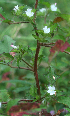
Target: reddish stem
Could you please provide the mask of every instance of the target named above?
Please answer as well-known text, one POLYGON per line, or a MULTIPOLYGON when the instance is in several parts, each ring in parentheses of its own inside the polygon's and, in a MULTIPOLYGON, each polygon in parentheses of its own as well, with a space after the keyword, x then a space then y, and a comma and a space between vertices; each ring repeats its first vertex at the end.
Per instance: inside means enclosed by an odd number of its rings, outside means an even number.
POLYGON ((34 74, 36 82, 37 92, 39 96, 40 94, 40 89, 38 76, 37 69, 37 64, 38 56, 40 48, 40 45, 37 39, 37 47, 35 56, 34 69, 34 74))
MULTIPOLYGON (((35 57, 34 66, 34 74, 36 82, 37 92, 38 95, 42 95, 40 93, 40 89, 38 76, 37 69, 37 64, 38 56, 40 48, 40 44, 37 39, 37 45, 35 57)), ((37 28, 35 23, 36 15, 36 11, 34 15, 34 20, 33 21, 35 25, 34 27, 36 35, 37 36, 39 36, 36 30, 37 30, 37 28)), ((38 0, 36 0, 35 6, 35 10, 36 8, 37 10, 38 0)))

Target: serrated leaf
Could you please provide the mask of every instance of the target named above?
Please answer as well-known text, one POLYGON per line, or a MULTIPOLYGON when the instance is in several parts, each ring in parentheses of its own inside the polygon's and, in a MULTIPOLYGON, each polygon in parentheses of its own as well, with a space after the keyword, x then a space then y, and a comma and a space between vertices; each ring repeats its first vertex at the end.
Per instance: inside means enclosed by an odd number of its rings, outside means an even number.
POLYGON ((70 97, 61 96, 59 100, 59 102, 64 104, 68 106, 70 109, 70 97))
POLYGON ((12 38, 7 35, 5 35, 3 41, 0 41, 0 54, 5 53, 9 53, 12 49, 12 47, 10 46, 13 42, 14 45, 15 42, 12 38))
POLYGON ((25 6, 20 6, 19 9, 22 10, 23 10, 25 6))

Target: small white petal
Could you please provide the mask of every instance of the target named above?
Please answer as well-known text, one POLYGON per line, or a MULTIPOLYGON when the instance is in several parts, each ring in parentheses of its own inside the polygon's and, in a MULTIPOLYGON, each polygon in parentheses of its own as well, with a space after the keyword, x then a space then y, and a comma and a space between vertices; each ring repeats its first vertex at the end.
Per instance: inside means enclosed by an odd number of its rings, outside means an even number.
POLYGON ((16 12, 18 10, 19 10, 18 4, 17 6, 15 6, 13 10, 16 12))
POLYGON ((17 50, 17 46, 11 45, 12 48, 13 46, 14 50, 16 48, 17 50))
POLYGON ((46 25, 43 29, 44 33, 49 33, 50 32, 50 28, 49 27, 48 29, 46 25))
POLYGON ((49 95, 51 95, 55 94, 56 90, 55 92, 55 87, 53 85, 52 87, 50 86, 49 85, 48 90, 47 92, 51 94, 49 95))
POLYGON ((40 9, 39 11, 43 13, 44 12, 47 10, 44 8, 40 9))
POLYGON ((57 9, 56 4, 52 4, 51 7, 52 12, 53 11, 57 11, 57 9))
POLYGON ((31 17, 35 14, 31 11, 33 10, 28 8, 26 12, 25 10, 27 16, 31 17))
POLYGON ((0 103, 0 109, 1 107, 1 101, 0 103))

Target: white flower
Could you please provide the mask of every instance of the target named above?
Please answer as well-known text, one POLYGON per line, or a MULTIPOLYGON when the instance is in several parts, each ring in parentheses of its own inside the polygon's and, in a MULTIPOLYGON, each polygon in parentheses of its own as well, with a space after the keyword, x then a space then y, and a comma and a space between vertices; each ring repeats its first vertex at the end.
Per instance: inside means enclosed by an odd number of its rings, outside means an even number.
POLYGON ((9 45, 15 49, 17 49, 17 46, 11 45, 9 45))
POLYGON ((51 6, 51 10, 53 11, 57 11, 57 9, 56 5, 57 3, 53 4, 51 6))
POLYGON ((0 103, 0 109, 1 107, 1 101, 0 103))
POLYGON ((26 12, 25 10, 27 16, 31 17, 35 14, 30 10, 33 10, 28 8, 26 12))
POLYGON ((51 95, 55 94, 56 90, 55 92, 55 87, 53 85, 52 87, 50 86, 49 85, 48 90, 47 92, 51 94, 49 95, 51 95))
POLYGON ((19 10, 18 4, 17 6, 15 6, 13 10, 16 12, 18 10, 19 10))
POLYGON ((44 8, 40 9, 39 11, 43 13, 44 12, 47 10, 44 8))
POLYGON ((43 29, 44 33, 49 33, 50 32, 50 28, 49 27, 48 29, 46 25, 43 29))

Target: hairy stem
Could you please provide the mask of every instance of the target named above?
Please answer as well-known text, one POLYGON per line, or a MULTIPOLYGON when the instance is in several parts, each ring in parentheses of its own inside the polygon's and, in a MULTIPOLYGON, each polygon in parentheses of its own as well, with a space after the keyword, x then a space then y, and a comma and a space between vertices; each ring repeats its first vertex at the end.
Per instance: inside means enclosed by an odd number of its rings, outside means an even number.
POLYGON ((34 74, 36 82, 37 92, 38 95, 40 95, 40 89, 38 76, 37 69, 37 64, 38 56, 40 48, 40 45, 37 39, 37 47, 35 56, 34 67, 34 74))
MULTIPOLYGON (((42 95, 40 93, 40 89, 38 76, 37 69, 37 64, 38 56, 40 48, 40 44, 38 40, 37 41, 37 45, 35 57, 34 66, 34 74, 36 82, 37 92, 38 95, 42 95)), ((36 15, 36 11, 34 15, 34 21, 33 19, 34 25, 33 26, 37 37, 38 36, 39 36, 37 32, 37 28, 35 23, 36 15)), ((37 10, 38 0, 36 0, 35 6, 35 10, 36 8, 37 10)))

